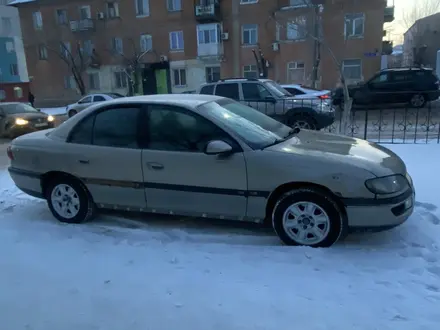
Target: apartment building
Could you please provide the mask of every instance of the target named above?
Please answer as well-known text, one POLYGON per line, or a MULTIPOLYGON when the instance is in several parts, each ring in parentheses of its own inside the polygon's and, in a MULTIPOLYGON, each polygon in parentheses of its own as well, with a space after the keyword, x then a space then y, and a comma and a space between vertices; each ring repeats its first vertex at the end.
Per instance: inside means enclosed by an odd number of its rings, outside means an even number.
POLYGON ((72 54, 78 64, 77 57, 86 56, 90 61, 82 61, 78 66, 87 91, 119 92, 124 94, 128 92, 127 69, 134 68, 139 75, 133 76, 140 92, 145 94, 192 91, 198 88, 200 84, 228 77, 258 77, 258 69, 253 50, 260 50, 264 54, 268 77, 282 83, 301 83, 308 84, 312 82, 316 55, 320 54, 318 81, 322 88, 333 88, 339 80, 339 63, 350 82, 360 81, 368 78, 379 69, 383 43, 383 23, 394 20, 394 8, 387 7, 385 0, 129 0, 14 0, 13 5, 19 8, 29 70, 34 78, 32 84, 37 98, 49 100, 72 100, 78 97, 77 80, 65 58, 72 54), (316 39, 324 41, 319 48, 316 39))
POLYGON ((407 66, 422 65, 434 68, 436 68, 437 56, 437 51, 440 50, 440 40, 439 36, 440 32, 440 13, 435 13, 437 14, 430 15, 417 20, 404 34, 403 57, 403 63, 407 66))
POLYGON ((28 99, 28 86, 29 81, 23 44, 22 40, 18 9, 7 6, 10 0, 0 0, 0 102, 5 101, 23 101, 28 99))

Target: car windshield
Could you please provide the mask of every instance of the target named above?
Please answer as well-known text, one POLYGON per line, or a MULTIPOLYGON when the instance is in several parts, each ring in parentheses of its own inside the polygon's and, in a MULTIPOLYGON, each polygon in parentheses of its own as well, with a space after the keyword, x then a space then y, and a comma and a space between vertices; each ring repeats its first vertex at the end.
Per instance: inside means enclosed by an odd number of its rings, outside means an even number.
POLYGON ((11 114, 29 113, 38 112, 38 110, 24 103, 13 103, 9 104, 0 104, 0 109, 2 109, 6 115, 11 114))
POLYGON ((253 149, 262 149, 285 139, 292 133, 290 128, 275 120, 252 108, 229 99, 223 99, 221 100, 207 103, 200 106, 202 112, 207 113, 233 131, 239 136, 253 149))
POLYGON ((290 97, 293 95, 290 93, 280 85, 277 83, 273 81, 265 81, 264 84, 275 96, 280 97, 290 97))

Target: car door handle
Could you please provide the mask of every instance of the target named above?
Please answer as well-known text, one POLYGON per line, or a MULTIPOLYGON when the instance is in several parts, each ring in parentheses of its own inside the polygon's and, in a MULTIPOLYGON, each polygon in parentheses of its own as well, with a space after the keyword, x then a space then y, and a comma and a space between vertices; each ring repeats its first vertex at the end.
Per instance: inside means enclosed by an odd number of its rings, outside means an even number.
POLYGON ((79 160, 78 162, 81 164, 89 164, 89 160, 79 160))
POLYGON ((164 168, 164 165, 159 163, 153 162, 148 162, 147 165, 150 169, 156 170, 160 170, 164 168))

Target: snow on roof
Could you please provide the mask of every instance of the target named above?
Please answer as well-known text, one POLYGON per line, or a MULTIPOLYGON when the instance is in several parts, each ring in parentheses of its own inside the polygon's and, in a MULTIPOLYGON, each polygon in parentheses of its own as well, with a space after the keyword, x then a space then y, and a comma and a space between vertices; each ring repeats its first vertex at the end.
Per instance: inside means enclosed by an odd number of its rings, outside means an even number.
POLYGON ((8 5, 17 5, 25 3, 34 2, 37 0, 13 0, 9 2, 8 5))

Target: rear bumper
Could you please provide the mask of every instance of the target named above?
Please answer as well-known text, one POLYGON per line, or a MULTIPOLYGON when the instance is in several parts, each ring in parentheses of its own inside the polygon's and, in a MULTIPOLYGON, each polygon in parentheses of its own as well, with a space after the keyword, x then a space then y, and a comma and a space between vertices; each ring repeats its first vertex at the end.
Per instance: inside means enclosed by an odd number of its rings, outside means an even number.
POLYGON ((9 167, 8 170, 11 177, 17 187, 25 193, 31 196, 38 198, 44 198, 41 183, 41 174, 30 171, 22 170, 11 167, 9 167))

